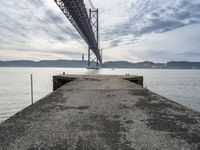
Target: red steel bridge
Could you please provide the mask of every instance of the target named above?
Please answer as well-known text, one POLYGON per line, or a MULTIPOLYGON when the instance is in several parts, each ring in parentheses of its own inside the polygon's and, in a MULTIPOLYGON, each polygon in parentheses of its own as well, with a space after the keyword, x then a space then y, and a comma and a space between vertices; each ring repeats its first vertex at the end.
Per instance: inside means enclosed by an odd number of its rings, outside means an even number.
POLYGON ((74 27, 79 33, 88 45, 88 68, 95 67, 91 65, 94 65, 94 62, 97 68, 98 68, 100 63, 101 65, 102 63, 102 56, 101 52, 99 48, 99 28, 98 13, 98 9, 96 9, 90 0, 89 1, 92 7, 88 12, 87 10, 84 1, 85 0, 54 0, 61 10, 71 23, 74 27))

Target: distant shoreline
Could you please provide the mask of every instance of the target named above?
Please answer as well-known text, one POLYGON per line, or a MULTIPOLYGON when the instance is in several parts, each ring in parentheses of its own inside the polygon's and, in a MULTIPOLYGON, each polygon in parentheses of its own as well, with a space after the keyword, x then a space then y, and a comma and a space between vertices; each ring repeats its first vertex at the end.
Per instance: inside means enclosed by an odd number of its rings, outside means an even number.
MULTIPOLYGON (((131 69, 200 69, 200 62, 196 62, 178 61, 170 61, 166 63, 156 63, 148 61, 133 63, 126 61, 108 61, 103 63, 102 68, 112 68, 131 69)), ((22 60, 15 60, 13 61, 0 61, 0 67, 24 67, 43 68, 87 68, 87 61, 75 60, 44 60, 40 61, 22 60)))
MULTIPOLYGON (((100 67, 103 69, 143 69, 158 70, 200 70, 200 68, 194 68, 196 69, 190 68, 118 68, 120 67, 116 68, 118 67, 114 68, 109 67, 111 68, 107 67, 100 67)), ((73 68, 79 69, 77 68, 84 69, 84 68, 87 69, 87 67, 54 67, 48 66, 50 67, 43 67, 37 66, 39 67, 31 66, 0 66, 0 68, 70 68, 68 69, 73 68)))

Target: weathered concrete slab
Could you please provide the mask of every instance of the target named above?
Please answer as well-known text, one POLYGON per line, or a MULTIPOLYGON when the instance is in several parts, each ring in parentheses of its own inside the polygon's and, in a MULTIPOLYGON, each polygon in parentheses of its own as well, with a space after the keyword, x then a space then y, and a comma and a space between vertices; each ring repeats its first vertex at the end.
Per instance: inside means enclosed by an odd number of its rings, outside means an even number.
POLYGON ((63 86, 31 106, 23 110, 4 122, 0 126, 0 150, 14 150, 18 149, 22 150, 45 149, 60 150, 65 149, 72 150, 76 149, 87 150, 103 149, 126 150, 153 150, 157 149, 176 150, 200 150, 200 114, 187 108, 158 95, 146 89, 141 86, 123 79, 123 77, 97 76, 83 76, 74 80, 63 86))
MULTIPOLYGON (((99 75, 95 77, 90 75, 58 75, 57 76, 53 76, 53 90, 55 90, 59 88, 65 84, 75 80, 76 79, 85 79, 83 80, 82 80, 84 84, 80 84, 81 87, 82 85, 82 89, 88 88, 92 88, 90 87, 85 86, 87 80, 93 81, 93 84, 88 84, 88 86, 92 85, 94 89, 95 88, 99 88, 97 89, 104 88, 104 89, 109 85, 103 84, 99 84, 96 86, 95 82, 95 81, 99 81, 99 80, 107 78, 114 79, 124 79, 129 81, 140 85, 143 86, 143 78, 142 76, 130 75, 119 75, 121 76, 113 75, 99 75)), ((112 83, 108 86, 111 88, 115 86, 115 87, 121 88, 120 85, 120 84, 112 82, 111 80, 112 83), (116 86, 115 84, 116 84, 118 85, 116 86)), ((100 83, 98 82, 96 82, 96 83, 100 83)), ((123 81, 122 85, 124 83, 123 81)), ((80 83, 80 80, 79 81, 80 83)))

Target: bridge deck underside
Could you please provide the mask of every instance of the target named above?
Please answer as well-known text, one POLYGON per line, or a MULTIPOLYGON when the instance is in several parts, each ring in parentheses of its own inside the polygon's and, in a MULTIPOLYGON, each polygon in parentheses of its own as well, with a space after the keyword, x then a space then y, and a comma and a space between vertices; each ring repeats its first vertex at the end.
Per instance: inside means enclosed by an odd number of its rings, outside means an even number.
POLYGON ((99 61, 101 62, 101 55, 98 46, 98 40, 95 36, 91 23, 84 4, 83 0, 55 0, 55 1, 65 15, 75 28, 77 30, 88 45, 90 48, 94 53, 99 61))

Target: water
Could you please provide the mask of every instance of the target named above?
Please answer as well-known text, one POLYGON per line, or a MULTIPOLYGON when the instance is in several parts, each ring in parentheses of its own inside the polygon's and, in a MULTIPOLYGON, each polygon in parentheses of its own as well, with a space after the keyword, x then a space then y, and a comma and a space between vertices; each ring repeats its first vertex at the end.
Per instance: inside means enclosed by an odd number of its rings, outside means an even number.
POLYGON ((21 110, 31 104, 30 87, 30 74, 33 74, 34 84, 34 99, 35 101, 39 99, 52 92, 52 76, 58 74, 65 72, 69 74, 118 74, 123 75, 127 73, 134 75, 140 75, 144 76, 144 86, 147 86, 150 90, 159 94, 188 107, 195 110, 200 112, 200 70, 162 70, 140 69, 114 69, 116 70, 109 69, 95 70, 79 69, 57 68, 0 68, 0 122, 5 120, 17 112, 21 110))

